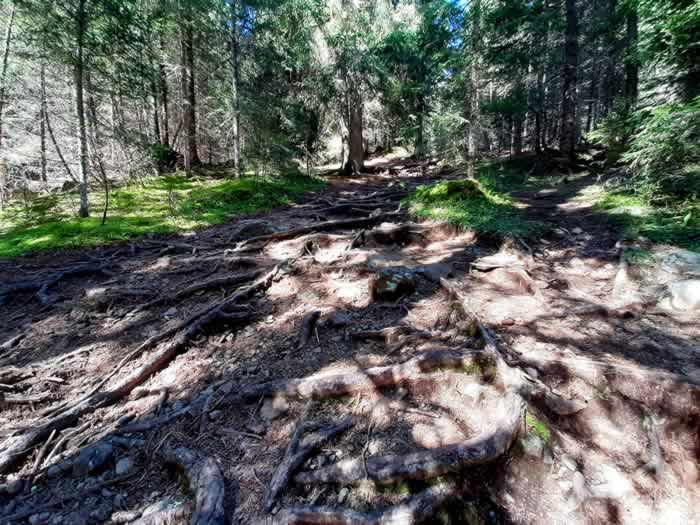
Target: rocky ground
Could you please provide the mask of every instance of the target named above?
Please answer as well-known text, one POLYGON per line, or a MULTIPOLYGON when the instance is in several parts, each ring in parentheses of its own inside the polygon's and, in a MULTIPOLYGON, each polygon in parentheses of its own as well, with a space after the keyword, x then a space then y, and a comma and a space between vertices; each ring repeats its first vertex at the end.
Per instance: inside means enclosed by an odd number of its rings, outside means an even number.
POLYGON ((620 256, 627 247, 612 222, 592 208, 585 191, 595 181, 585 176, 555 188, 514 194, 530 218, 546 222, 550 231, 537 241, 479 236, 440 224, 414 222, 398 204, 418 184, 459 174, 401 159, 378 165, 372 175, 331 180, 330 187, 291 207, 185 236, 149 239, 122 245, 0 262, 2 324, 0 328, 0 423, 1 523, 416 523, 695 523, 700 499, 700 348, 693 280, 700 271, 700 260, 691 253, 660 246, 643 246, 652 257, 641 264, 620 256))

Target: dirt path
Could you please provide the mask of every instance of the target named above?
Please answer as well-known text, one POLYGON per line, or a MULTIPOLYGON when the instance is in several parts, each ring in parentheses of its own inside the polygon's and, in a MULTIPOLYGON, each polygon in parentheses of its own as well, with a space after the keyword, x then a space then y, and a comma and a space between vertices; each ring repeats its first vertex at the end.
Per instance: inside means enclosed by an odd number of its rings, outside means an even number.
POLYGON ((593 181, 579 179, 559 189, 515 194, 532 218, 552 223, 545 238, 527 243, 499 241, 431 223, 414 224, 398 207, 401 198, 423 181, 452 175, 399 159, 355 180, 335 179, 329 188, 289 208, 227 224, 193 235, 0 263, 1 280, 17 290, 5 295, 0 331, 0 392, 4 392, 0 465, 10 475, 0 487, 0 523, 14 517, 32 523, 164 522, 165 519, 187 520, 194 502, 201 523, 216 523, 218 513, 234 523, 301 523, 321 506, 344 512, 342 515, 325 515, 328 523, 408 523, 406 515, 437 520, 433 506, 451 499, 439 514, 451 523, 693 523, 699 501, 699 328, 694 320, 661 313, 635 301, 631 290, 618 287, 613 293, 621 262, 614 223, 599 215, 579 196, 593 181), (539 395, 528 398, 525 426, 509 454, 485 465, 448 470, 438 486, 414 478, 433 478, 446 465, 442 452, 468 443, 470 454, 492 452, 508 406, 488 364, 479 361, 454 366, 453 354, 485 345, 468 310, 473 310, 496 335, 496 342, 512 368, 586 408, 564 416, 539 395), (430 456, 431 474, 399 476, 389 485, 374 482, 376 459, 391 453, 405 459, 415 450, 436 451, 430 456), (341 425, 309 451, 298 479, 283 479, 282 488, 272 499, 268 490, 275 468, 291 459, 286 445, 297 433, 301 453, 334 424, 341 425), (331 484, 311 480, 333 475, 336 462, 359 458, 355 464, 362 479, 331 484), (167 466, 174 464, 190 476, 190 493, 183 491, 167 466), (426 363, 389 369, 372 368, 412 362, 411 359, 442 359, 428 370, 426 363), (456 286, 463 302, 446 293, 441 277, 456 286), (484 270, 484 263, 496 260, 501 267, 484 270), (293 384, 281 379, 313 377, 293 384), (394 514, 371 513, 389 507, 394 514), (181 445, 194 455, 183 458, 181 445))

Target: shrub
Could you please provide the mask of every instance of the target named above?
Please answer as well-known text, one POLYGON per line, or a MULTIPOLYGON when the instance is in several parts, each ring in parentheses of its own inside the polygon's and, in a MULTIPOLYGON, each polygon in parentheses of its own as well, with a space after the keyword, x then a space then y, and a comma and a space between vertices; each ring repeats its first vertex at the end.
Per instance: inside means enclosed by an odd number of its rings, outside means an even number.
POLYGON ((686 104, 680 103, 673 103, 662 105, 650 110, 640 110, 641 123, 637 131, 631 138, 628 151, 623 155, 622 160, 628 163, 640 184, 639 189, 653 199, 663 194, 696 194, 700 189, 700 97, 696 97, 692 102, 686 104))

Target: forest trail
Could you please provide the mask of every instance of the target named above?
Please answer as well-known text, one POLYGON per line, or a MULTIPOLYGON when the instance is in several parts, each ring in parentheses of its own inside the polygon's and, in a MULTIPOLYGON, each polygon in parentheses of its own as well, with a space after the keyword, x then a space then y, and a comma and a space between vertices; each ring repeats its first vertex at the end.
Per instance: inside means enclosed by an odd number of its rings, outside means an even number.
POLYGON ((458 172, 398 159, 373 167, 374 174, 338 179, 298 204, 185 236, 139 240, 129 244, 0 262, 0 277, 5 284, 0 333, 0 388, 5 401, 1 417, 0 470, 11 475, 0 489, 0 523, 165 523, 167 519, 205 523, 313 523, 412 523, 421 519, 454 523, 693 523, 699 499, 700 328, 693 319, 652 308, 641 300, 622 257, 616 225, 592 207, 585 194, 595 179, 581 177, 555 188, 513 193, 527 215, 552 227, 537 241, 495 239, 428 222, 413 222, 398 203, 420 184, 458 176, 458 172), (168 464, 184 469, 192 490, 182 490, 168 464), (522 401, 526 404, 523 429, 520 423, 522 401))

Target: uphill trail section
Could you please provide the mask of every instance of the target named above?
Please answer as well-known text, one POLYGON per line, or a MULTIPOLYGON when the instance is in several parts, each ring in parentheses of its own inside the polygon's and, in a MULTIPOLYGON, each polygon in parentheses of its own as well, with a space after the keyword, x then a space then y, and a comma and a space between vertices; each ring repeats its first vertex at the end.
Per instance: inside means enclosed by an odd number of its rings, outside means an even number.
POLYGON ((595 209, 587 192, 596 182, 585 176, 555 187, 513 192, 512 199, 525 218, 545 224, 542 233, 531 237, 483 234, 412 216, 405 200, 419 185, 463 178, 463 171, 400 159, 375 164, 372 174, 331 180, 330 186, 291 206, 182 236, 158 237, 111 246, 1 262, 0 411, 0 522, 17 523, 544 523, 692 523, 700 495, 698 480, 699 330, 692 313, 663 309, 646 287, 649 271, 624 256, 630 249, 613 220, 595 209))

